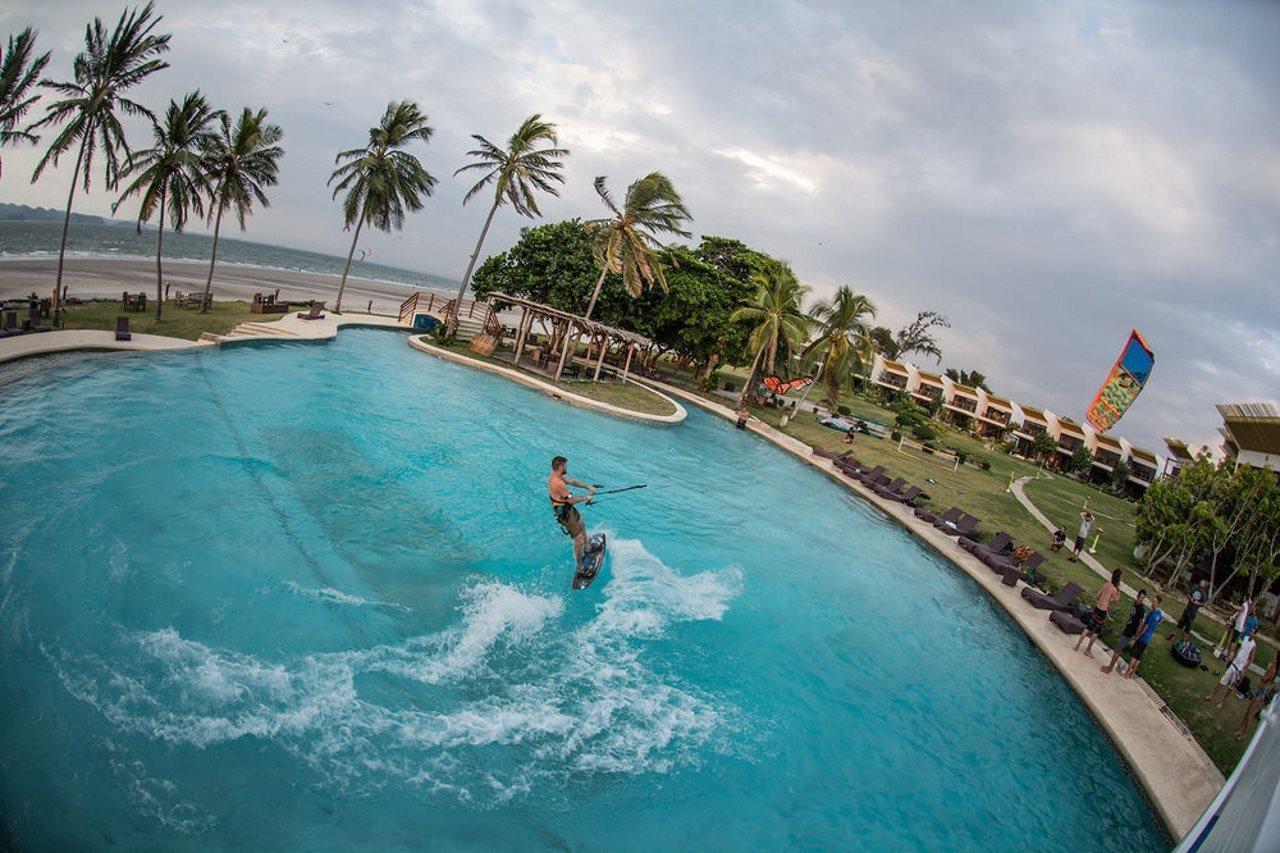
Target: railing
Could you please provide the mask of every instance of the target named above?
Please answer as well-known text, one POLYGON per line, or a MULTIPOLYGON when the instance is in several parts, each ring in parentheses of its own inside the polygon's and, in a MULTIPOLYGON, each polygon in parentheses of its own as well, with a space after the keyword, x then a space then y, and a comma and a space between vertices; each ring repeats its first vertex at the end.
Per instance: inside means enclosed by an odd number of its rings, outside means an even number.
POLYGON ((408 319, 412 321, 414 315, 420 311, 429 313, 433 308, 438 295, 432 293, 415 292, 401 303, 397 319, 402 322, 408 319), (428 298, 424 307, 422 307, 422 298, 425 294, 428 298))

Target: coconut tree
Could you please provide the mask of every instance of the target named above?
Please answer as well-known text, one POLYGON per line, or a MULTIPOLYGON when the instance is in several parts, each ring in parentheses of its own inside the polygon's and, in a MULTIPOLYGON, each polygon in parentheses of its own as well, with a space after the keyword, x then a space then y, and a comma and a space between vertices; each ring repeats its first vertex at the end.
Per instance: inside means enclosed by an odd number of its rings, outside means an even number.
POLYGON ((30 94, 50 56, 49 52, 33 58, 36 36, 35 32, 29 26, 16 36, 9 35, 6 49, 0 57, 0 148, 14 146, 20 143, 36 144, 40 138, 17 126, 39 96, 30 94))
POLYGON ((456 170, 455 176, 468 171, 484 171, 483 175, 464 197, 464 205, 491 183, 494 187, 493 201, 460 285, 453 313, 448 319, 451 328, 456 328, 458 311, 494 215, 500 206, 508 203, 519 215, 531 218, 540 216, 535 193, 540 190, 554 196, 559 194, 554 184, 564 182, 562 159, 569 155, 568 149, 559 148, 555 124, 542 120, 540 114, 533 114, 526 119, 509 139, 505 148, 501 148, 480 135, 472 135, 479 146, 466 154, 476 160, 456 170))
POLYGON ((56 167, 61 156, 74 147, 78 147, 65 212, 58 257, 54 299, 60 309, 65 250, 76 185, 82 180, 85 192, 89 191, 95 150, 101 154, 104 164, 104 183, 109 191, 117 189, 123 165, 121 154, 126 161, 130 152, 121 120, 121 116, 144 117, 154 121, 153 113, 124 94, 154 73, 169 66, 159 56, 168 50, 170 35, 153 32, 163 17, 153 15, 153 4, 149 2, 144 7, 124 10, 109 36, 100 17, 85 28, 84 49, 73 60, 73 80, 65 82, 42 80, 41 85, 62 97, 47 106, 45 115, 33 128, 65 124, 35 168, 31 182, 35 182, 50 163, 56 167))
POLYGON ((417 104, 411 101, 389 102, 378 125, 369 129, 369 143, 364 147, 339 152, 334 161, 342 164, 330 176, 328 184, 334 186, 332 198, 346 192, 342 202, 346 229, 355 228, 334 308, 334 313, 341 313, 341 302, 350 266, 362 227, 366 223, 383 232, 402 229, 406 212, 416 212, 424 207, 424 198, 430 196, 436 181, 415 157, 402 149, 413 141, 428 142, 433 132, 417 104))
POLYGON ((869 298, 846 285, 838 288, 831 299, 817 302, 810 310, 810 316, 819 330, 818 335, 803 351, 802 357, 816 357, 820 365, 827 401, 833 411, 839 406, 840 388, 844 380, 862 365, 870 345, 870 332, 869 321, 876 315, 876 308, 869 298))
POLYGON ((807 290, 797 279, 787 263, 777 262, 752 275, 757 291, 750 301, 739 308, 730 317, 730 322, 752 323, 747 345, 756 352, 738 404, 745 405, 758 370, 762 365, 767 373, 775 369, 779 350, 784 348, 789 352, 803 346, 808 337, 811 319, 801 311, 801 303, 807 290))
POLYGON ((670 180, 661 172, 653 172, 629 185, 621 209, 616 205, 605 184, 606 176, 596 177, 594 184, 597 193, 613 215, 609 217, 587 221, 584 225, 594 236, 592 253, 601 269, 585 314, 590 319, 607 273, 621 274, 625 289, 632 298, 638 297, 643 290, 656 284, 665 290, 666 282, 662 266, 654 252, 664 248, 658 237, 667 234, 687 237, 691 235, 682 226, 692 218, 670 180))
POLYGON ((245 106, 233 127, 229 116, 223 114, 220 119, 220 132, 213 135, 209 147, 204 153, 208 179, 212 189, 209 212, 214 224, 212 250, 202 305, 202 314, 208 311, 212 280, 214 273, 222 216, 228 209, 234 209, 241 231, 246 230, 246 219, 251 213, 255 202, 262 207, 269 207, 269 202, 264 190, 278 182, 279 163, 284 153, 279 143, 282 138, 282 128, 267 121, 268 110, 262 108, 255 112, 245 106))
POLYGON ((166 213, 173 231, 181 233, 190 214, 203 215, 203 200, 210 192, 204 155, 216 138, 214 127, 224 114, 211 108, 203 96, 196 91, 186 95, 181 103, 170 100, 162 121, 153 121, 153 147, 131 154, 121 174, 122 178, 134 177, 112 207, 113 211, 128 198, 139 194, 138 228, 140 233, 142 223, 157 216, 156 257, 157 282, 156 321, 162 320, 163 290, 162 248, 166 213))

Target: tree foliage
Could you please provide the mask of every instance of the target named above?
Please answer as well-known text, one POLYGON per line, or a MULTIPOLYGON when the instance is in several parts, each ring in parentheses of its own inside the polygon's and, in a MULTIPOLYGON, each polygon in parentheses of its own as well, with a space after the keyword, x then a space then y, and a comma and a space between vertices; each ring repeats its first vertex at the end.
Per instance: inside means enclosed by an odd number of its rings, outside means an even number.
POLYGON ((865 295, 856 293, 846 285, 839 287, 831 299, 818 301, 809 311, 818 330, 817 336, 805 349, 802 356, 816 356, 822 367, 822 377, 829 405, 834 411, 839 406, 841 389, 863 365, 867 358, 870 345, 868 320, 875 315, 876 307, 865 295))
POLYGON ((975 388, 980 388, 991 394, 991 390, 987 384, 987 378, 985 374, 975 370, 959 370, 952 368, 948 368, 945 372, 946 376, 956 383, 975 388))
POLYGON ((36 34, 29 26, 16 36, 9 36, 6 48, 0 56, 0 149, 22 143, 34 144, 40 141, 38 137, 18 126, 28 110, 38 99, 38 95, 30 94, 49 59, 50 53, 34 56, 36 34))

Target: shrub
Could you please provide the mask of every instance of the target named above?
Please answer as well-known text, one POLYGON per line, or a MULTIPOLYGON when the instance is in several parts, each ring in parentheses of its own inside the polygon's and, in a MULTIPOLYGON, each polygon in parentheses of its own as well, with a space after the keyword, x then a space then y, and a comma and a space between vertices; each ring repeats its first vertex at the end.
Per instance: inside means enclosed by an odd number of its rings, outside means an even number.
POLYGON ((837 408, 837 412, 842 416, 848 416, 852 414, 851 409, 847 405, 841 404, 837 408))
POLYGON ((900 441, 903 437, 901 432, 897 430, 893 430, 890 435, 891 440, 895 442, 900 441))
POLYGON ((726 379, 723 386, 725 391, 732 392, 736 392, 737 388, 736 384, 730 379, 726 379))
POLYGON ((991 469, 991 465, 990 461, 984 458, 979 463, 980 468, 984 471, 988 471, 991 469))
POLYGON ((965 465, 968 459, 968 455, 965 451, 952 448, 953 451, 960 465, 965 465))
POLYGON ((911 426, 911 432, 914 437, 921 440, 930 440, 936 438, 938 435, 937 431, 929 424, 921 422, 911 426))

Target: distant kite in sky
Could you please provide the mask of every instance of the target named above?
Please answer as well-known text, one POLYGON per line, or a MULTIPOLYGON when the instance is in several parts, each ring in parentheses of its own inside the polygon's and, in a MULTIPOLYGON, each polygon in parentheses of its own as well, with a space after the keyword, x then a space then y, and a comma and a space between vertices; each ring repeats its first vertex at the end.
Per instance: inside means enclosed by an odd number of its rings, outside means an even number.
POLYGON ((1109 374, 1095 396, 1086 413, 1086 420, 1096 430, 1104 432, 1115 425, 1135 400, 1147 382, 1154 364, 1154 355, 1138 330, 1134 329, 1109 374))

